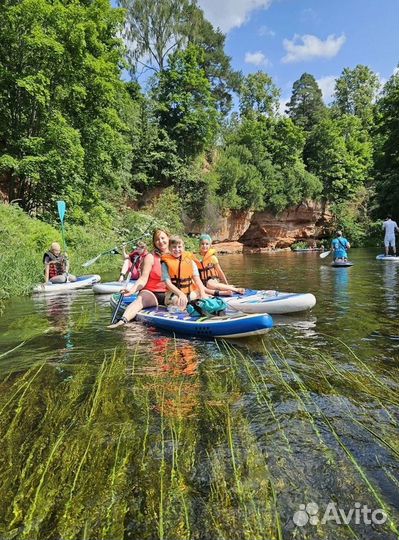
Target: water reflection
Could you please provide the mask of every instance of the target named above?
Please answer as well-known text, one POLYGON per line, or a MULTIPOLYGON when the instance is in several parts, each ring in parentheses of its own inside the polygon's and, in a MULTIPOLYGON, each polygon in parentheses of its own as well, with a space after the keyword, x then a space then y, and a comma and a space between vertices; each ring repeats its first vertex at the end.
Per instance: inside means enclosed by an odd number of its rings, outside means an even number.
POLYGON ((334 275, 334 298, 340 313, 342 314, 347 314, 350 305, 348 289, 349 285, 350 275, 349 268, 330 268, 334 275))
POLYGON ((383 266, 382 283, 383 281, 383 293, 385 301, 386 307, 386 313, 389 318, 396 317, 398 312, 398 303, 399 297, 397 289, 398 289, 398 271, 399 273, 398 265, 394 264, 386 263, 383 266))
POLYGON ((59 335, 63 336, 65 344, 64 347, 67 351, 74 348, 71 315, 71 311, 73 303, 78 295, 72 294, 64 294, 66 295, 46 296, 45 295, 35 298, 35 302, 38 310, 43 312, 54 329, 59 335))

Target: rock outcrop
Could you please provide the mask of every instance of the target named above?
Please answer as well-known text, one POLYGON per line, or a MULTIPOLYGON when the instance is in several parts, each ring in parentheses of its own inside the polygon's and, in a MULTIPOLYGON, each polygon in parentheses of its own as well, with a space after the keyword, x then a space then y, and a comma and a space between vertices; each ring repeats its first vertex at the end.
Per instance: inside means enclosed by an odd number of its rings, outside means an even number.
POLYGON ((288 248, 294 243, 300 241, 308 241, 310 245, 322 237, 325 229, 333 217, 320 202, 306 201, 295 207, 290 208, 277 215, 269 211, 263 212, 231 212, 227 217, 219 218, 216 226, 211 232, 214 240, 218 243, 223 243, 223 250, 231 252, 238 252, 237 240, 243 247, 243 251, 266 251, 272 249, 281 249, 288 248), (228 243, 235 243, 231 247, 233 251, 228 250, 228 243))
POLYGON ((294 242, 301 241, 308 241, 312 243, 323 235, 323 232, 326 226, 331 220, 331 216, 320 203, 310 202, 304 202, 296 207, 290 208, 284 211, 277 216, 270 212, 258 212, 253 215, 249 226, 245 232, 238 240, 248 247, 267 248, 273 249, 290 247, 294 242))

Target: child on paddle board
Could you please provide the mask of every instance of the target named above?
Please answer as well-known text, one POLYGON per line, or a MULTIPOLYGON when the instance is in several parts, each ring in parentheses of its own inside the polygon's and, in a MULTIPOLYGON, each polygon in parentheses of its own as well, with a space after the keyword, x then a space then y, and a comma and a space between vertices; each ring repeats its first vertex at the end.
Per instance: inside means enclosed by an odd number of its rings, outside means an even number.
POLYGON ((198 269, 194 261, 191 253, 185 252, 183 240, 177 236, 172 236, 169 241, 169 254, 162 255, 162 278, 165 283, 167 290, 165 298, 165 305, 170 306, 176 306, 181 310, 185 309, 189 300, 194 300, 198 298, 206 298, 207 296, 203 284, 200 279, 198 269))
POLYGON ((69 273, 69 261, 66 254, 62 255, 60 244, 56 242, 53 242, 49 250, 44 254, 43 258, 45 282, 58 283, 75 282, 77 278, 73 275, 69 273))
POLYGON ((351 247, 347 239, 343 237, 342 231, 338 230, 336 234, 336 238, 332 240, 331 247, 333 254, 333 260, 339 262, 344 261, 345 263, 348 259, 347 249, 351 247))
POLYGON ((130 280, 137 280, 140 276, 140 270, 142 262, 144 258, 148 253, 146 244, 141 241, 137 243, 137 247, 129 254, 126 253, 126 245, 124 244, 122 245, 124 260, 124 262, 120 273, 119 282, 123 282, 129 272, 130 272, 130 280))
POLYGON ((216 296, 221 293, 222 295, 243 294, 245 293, 245 289, 236 287, 229 284, 225 275, 215 254, 216 250, 212 248, 212 238, 207 234, 202 234, 200 237, 200 257, 194 259, 198 268, 200 277, 202 282, 206 288, 206 291, 216 296))

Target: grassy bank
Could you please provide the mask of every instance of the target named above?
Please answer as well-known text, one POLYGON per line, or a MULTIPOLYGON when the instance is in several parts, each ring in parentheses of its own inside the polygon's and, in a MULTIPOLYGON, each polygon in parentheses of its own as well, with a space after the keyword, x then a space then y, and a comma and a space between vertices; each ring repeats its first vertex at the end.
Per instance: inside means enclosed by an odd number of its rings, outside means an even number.
MULTIPOLYGON (((34 285, 43 281, 43 255, 53 241, 62 242, 60 227, 56 224, 52 225, 30 217, 16 206, 0 204, 0 298, 7 298, 12 296, 28 294, 34 285)), ((66 215, 65 228, 65 235, 67 250, 71 265, 69 270, 76 275, 113 271, 117 273, 122 261, 121 256, 103 256, 93 265, 86 269, 82 267, 82 263, 126 240, 138 237, 151 223, 151 218, 143 214, 131 213, 119 217, 112 227, 93 220, 89 226, 69 225, 66 215)))

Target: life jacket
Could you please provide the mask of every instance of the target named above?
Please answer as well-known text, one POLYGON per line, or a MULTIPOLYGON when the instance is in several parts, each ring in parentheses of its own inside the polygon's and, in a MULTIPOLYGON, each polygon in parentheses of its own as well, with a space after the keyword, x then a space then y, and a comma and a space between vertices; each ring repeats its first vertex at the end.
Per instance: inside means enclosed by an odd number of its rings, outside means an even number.
POLYGON ((131 273, 131 279, 136 280, 140 277, 141 273, 141 265, 145 257, 148 253, 147 249, 144 252, 140 253, 136 250, 129 254, 129 258, 131 263, 130 269, 131 273))
POLYGON ((207 281, 213 278, 218 278, 218 274, 216 270, 215 266, 211 261, 212 256, 217 252, 214 248, 210 248, 207 252, 202 259, 202 262, 197 256, 194 260, 199 270, 200 277, 202 282, 206 285, 207 281))
POLYGON ((158 292, 162 293, 166 292, 166 285, 162 280, 161 261, 161 257, 158 253, 154 252, 153 254, 154 258, 154 262, 151 270, 146 284, 143 288, 143 290, 148 290, 152 292, 158 292))
POLYGON ((162 255, 161 261, 167 265, 171 282, 186 295, 196 288, 193 282, 193 257, 191 253, 187 252, 183 252, 181 256, 177 258, 170 254, 162 255))
POLYGON ((61 275, 65 272, 66 265, 66 261, 64 256, 60 254, 59 256, 55 256, 50 250, 43 255, 43 264, 47 263, 46 262, 46 258, 50 259, 49 266, 49 279, 50 279, 56 276, 61 275))

